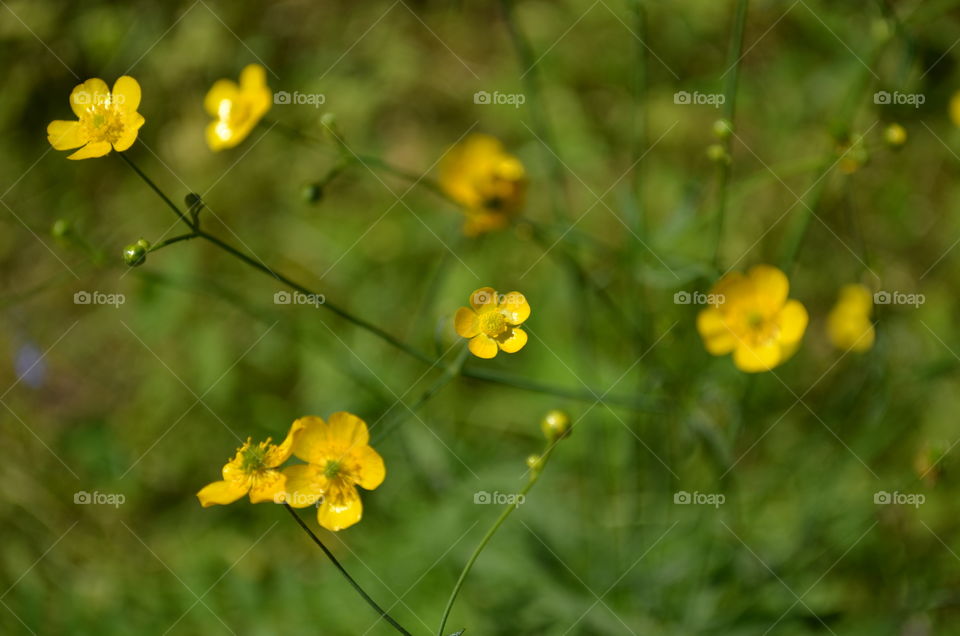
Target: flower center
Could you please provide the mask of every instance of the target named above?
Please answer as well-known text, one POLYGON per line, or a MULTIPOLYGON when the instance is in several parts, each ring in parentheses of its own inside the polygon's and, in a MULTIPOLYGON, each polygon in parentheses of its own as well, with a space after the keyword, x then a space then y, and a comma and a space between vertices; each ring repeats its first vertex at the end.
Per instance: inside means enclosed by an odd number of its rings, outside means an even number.
POLYGON ((340 475, 342 468, 342 463, 338 460, 328 460, 324 468, 324 474, 326 478, 332 480, 336 478, 340 475))
POLYGON ((248 440, 240 450, 241 460, 241 470, 246 474, 251 474, 262 470, 265 468, 264 464, 269 441, 254 445, 248 440))
POLYGON ((481 331, 489 337, 494 338, 506 331, 508 327, 505 316, 499 311, 494 310, 483 313, 479 317, 481 331))
POLYGON ((112 144, 116 142, 122 134, 124 129, 124 121, 122 113, 112 103, 106 102, 92 105, 87 108, 86 112, 81 118, 81 123, 88 138, 94 142, 108 142, 112 144))

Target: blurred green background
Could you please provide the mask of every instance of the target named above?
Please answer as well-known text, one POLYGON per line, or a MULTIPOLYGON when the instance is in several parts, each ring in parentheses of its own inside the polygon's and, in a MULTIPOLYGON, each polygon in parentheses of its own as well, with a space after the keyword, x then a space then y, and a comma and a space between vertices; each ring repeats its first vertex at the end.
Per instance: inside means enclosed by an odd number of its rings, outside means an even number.
POLYGON ((501 5, 481 2, 59 2, 6 0, 0 8, 0 49, 7 73, 0 103, 1 410, 0 634, 391 634, 280 508, 243 503, 202 510, 194 496, 247 436, 280 438, 296 416, 347 410, 393 432, 375 444, 388 465, 385 484, 364 496, 365 519, 345 532, 319 534, 369 592, 414 634, 435 633, 444 603, 464 562, 500 509, 473 503, 476 492, 514 492, 525 483, 525 458, 543 446, 537 421, 550 408, 565 408, 577 422, 535 488, 481 556, 464 587, 447 629, 472 634, 960 634, 960 548, 955 461, 960 335, 955 325, 959 133, 947 115, 950 97, 960 85, 960 1, 751 2, 747 14, 720 268, 714 267, 718 169, 707 156, 718 108, 674 103, 676 91, 723 92, 734 1, 518 1, 511 15, 536 64, 518 58, 501 5), (580 392, 580 400, 458 377, 413 415, 406 409, 440 374, 326 310, 272 303, 281 286, 203 242, 166 247, 132 271, 120 259, 124 245, 177 232, 170 210, 115 156, 71 163, 44 139, 48 121, 70 118, 69 91, 89 76, 112 82, 125 73, 141 82, 145 125, 129 154, 176 202, 192 191, 204 194, 206 229, 424 352, 456 344, 449 319, 478 286, 523 291, 533 307, 530 342, 520 353, 465 365, 580 392), (816 211, 790 275, 792 293, 812 315, 801 351, 774 372, 750 377, 705 352, 695 328, 696 306, 674 304, 676 291, 705 291, 724 270, 779 260, 783 244, 805 216, 800 196, 816 211), (335 149, 303 143, 290 130, 323 139, 320 116, 330 112, 349 147, 420 175, 469 130, 496 135, 525 163, 531 176, 526 219, 509 232, 463 239, 459 212, 431 191, 357 164, 332 181, 313 205, 300 192, 334 167, 335 149), (271 89, 324 94, 324 106, 276 105, 243 145, 215 155, 204 144, 203 96, 212 83, 258 61, 266 65, 271 89), (925 304, 877 306, 877 345, 864 355, 832 351, 823 324, 840 286, 852 281, 880 291, 924 294, 925 304), (526 95, 523 106, 475 104, 476 91, 526 95), (725 495, 722 506, 676 505, 680 491, 725 495), (74 304, 80 291, 124 295, 119 307, 74 304), (906 127, 909 141, 898 152, 883 145, 883 129, 894 121, 906 127), (879 90, 924 95, 921 106, 874 103, 879 90), (80 491, 124 495, 120 506, 74 504, 80 491), (874 504, 878 491, 924 496, 920 506, 874 504), (641 412, 588 398, 608 392, 651 406, 641 412), (50 230, 59 219, 74 229, 59 239, 50 230), (838 154, 861 134, 855 153, 838 154))

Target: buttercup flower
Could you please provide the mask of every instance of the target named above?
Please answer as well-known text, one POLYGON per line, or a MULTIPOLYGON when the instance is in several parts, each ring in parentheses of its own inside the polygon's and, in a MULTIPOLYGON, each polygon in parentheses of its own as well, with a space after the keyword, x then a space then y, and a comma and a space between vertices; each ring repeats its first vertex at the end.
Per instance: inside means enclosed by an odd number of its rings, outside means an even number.
POLYGON ((789 283, 784 273, 775 267, 767 265, 758 265, 751 268, 745 276, 737 271, 724 275, 709 292, 717 299, 717 304, 702 310, 697 317, 697 328, 708 352, 714 355, 724 355, 732 352, 735 365, 744 372, 757 372, 770 370, 788 359, 798 347, 808 323, 808 315, 803 305, 795 300, 788 300, 789 283))
POLYGON ((204 104, 206 111, 215 119, 206 128, 206 140, 210 148, 215 151, 233 147, 242 142, 271 107, 272 101, 272 93, 266 82, 266 74, 263 66, 251 64, 242 69, 239 85, 230 79, 221 79, 215 82, 205 97, 204 104))
POLYGON ((287 493, 285 499, 292 507, 302 508, 320 502, 317 516, 320 526, 332 531, 338 531, 357 523, 362 518, 362 504, 356 485, 368 490, 376 489, 385 479, 385 466, 382 458, 369 444, 369 435, 365 422, 355 415, 345 412, 331 414, 328 421, 310 415, 296 421, 304 426, 304 431, 294 444, 294 455, 309 463, 292 466, 285 469, 287 493))
POLYGON ((531 309, 523 294, 515 291, 501 296, 492 287, 484 287, 474 291, 470 298, 471 308, 461 307, 456 313, 454 323, 456 332, 462 337, 470 339, 468 345, 470 351, 479 358, 494 358, 500 350, 509 353, 516 353, 527 343, 528 335, 518 327, 530 317, 531 309))
POLYGON ((523 208, 527 180, 524 166, 517 158, 507 153, 499 140, 488 135, 472 134, 451 149, 444 158, 440 167, 440 183, 446 193, 464 207, 465 216, 464 233, 471 236, 506 228, 512 219, 523 208))
POLYGON ((281 503, 286 491, 286 477, 277 468, 290 457, 296 440, 303 433, 304 425, 300 419, 292 424, 285 440, 279 446, 270 444, 270 439, 254 445, 249 438, 237 451, 236 456, 222 468, 223 480, 208 484, 196 494, 203 507, 230 504, 247 493, 252 503, 271 501, 281 503))
POLYGON ((102 79, 92 78, 74 88, 70 96, 70 105, 79 120, 75 121, 54 120, 47 127, 48 142, 57 150, 80 149, 67 157, 74 160, 104 156, 113 149, 119 152, 127 150, 135 141, 139 130, 145 120, 137 111, 141 97, 141 88, 136 80, 128 76, 121 76, 115 83, 111 92, 102 79))
POLYGON ((841 289, 837 303, 828 315, 827 322, 827 331, 832 344, 839 349, 860 352, 865 352, 873 346, 875 339, 875 329, 870 320, 873 304, 873 299, 870 290, 864 286, 859 284, 846 285, 841 289))

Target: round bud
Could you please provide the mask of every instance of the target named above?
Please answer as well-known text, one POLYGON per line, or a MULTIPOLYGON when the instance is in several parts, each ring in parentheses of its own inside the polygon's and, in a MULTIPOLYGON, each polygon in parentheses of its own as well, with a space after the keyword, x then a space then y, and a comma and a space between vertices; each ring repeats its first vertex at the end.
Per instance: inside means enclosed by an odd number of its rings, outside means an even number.
POLYGON ((201 204, 202 200, 199 194, 193 193, 192 192, 187 194, 184 198, 185 204, 189 210, 201 204))
POLYGON ((311 183, 304 186, 301 191, 301 196, 304 201, 311 204, 319 202, 323 197, 323 189, 319 183, 311 183))
POLYGON ((707 156, 711 161, 719 163, 730 163, 730 158, 725 148, 719 144, 711 144, 706 151, 707 156))
POLYGON ((553 442, 568 436, 571 430, 571 423, 569 415, 565 412, 560 410, 550 410, 543 418, 541 422, 541 430, 548 441, 553 442))
POLYGON ((51 232, 54 237, 58 239, 65 239, 72 233, 73 229, 72 223, 65 219, 57 219, 51 228, 51 232))
POLYGON ((128 266, 135 267, 141 265, 145 262, 148 248, 143 245, 144 241, 142 239, 136 243, 126 246, 123 251, 123 257, 124 261, 128 266))
POLYGON ((713 133, 718 139, 724 140, 730 137, 733 131, 733 126, 729 119, 722 118, 715 121, 713 125, 713 133))
POLYGON ((891 123, 884 131, 884 141, 891 147, 897 148, 903 145, 907 140, 907 132, 902 125, 895 123, 891 123))
POLYGON ((526 460, 526 464, 530 470, 539 470, 542 466, 542 456, 535 454, 530 454, 526 460))

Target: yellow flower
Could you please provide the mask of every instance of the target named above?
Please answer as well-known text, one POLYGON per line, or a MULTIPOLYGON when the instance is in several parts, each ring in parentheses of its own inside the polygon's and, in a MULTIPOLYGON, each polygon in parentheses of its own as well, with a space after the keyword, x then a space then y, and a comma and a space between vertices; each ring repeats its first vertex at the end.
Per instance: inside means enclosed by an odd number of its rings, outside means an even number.
POLYGON ((451 149, 444 158, 440 167, 440 183, 445 192, 453 199, 463 205, 466 218, 463 231, 466 235, 471 236, 506 228, 523 207, 527 181, 524 166, 516 157, 507 153, 499 140, 488 135, 472 134, 451 149))
POLYGON ((70 96, 71 108, 78 118, 77 121, 54 120, 47 127, 48 142, 57 150, 80 149, 67 157, 74 160, 104 156, 113 149, 119 152, 127 150, 135 141, 139 130, 145 120, 137 111, 141 97, 141 88, 136 80, 128 76, 123 76, 115 81, 112 93, 102 79, 92 78, 74 88, 70 96))
POLYGON ((718 303, 701 311, 697 319, 697 328, 708 352, 714 355, 724 355, 732 352, 735 365, 744 372, 757 372, 770 370, 788 359, 798 347, 808 323, 808 315, 803 305, 795 300, 788 300, 789 283, 784 273, 775 267, 767 265, 756 265, 745 275, 735 271, 724 276, 710 289, 718 303))
POLYGON ((266 82, 266 74, 263 66, 251 64, 242 69, 239 85, 230 79, 221 79, 215 82, 205 97, 204 104, 206 110, 215 120, 209 124, 206 130, 206 139, 209 147, 214 151, 234 147, 245 139, 272 105, 272 93, 266 82))
POLYGON ((868 288, 859 284, 850 284, 842 288, 836 304, 829 314, 827 320, 827 331, 832 344, 839 349, 860 352, 865 352, 873 346, 875 339, 875 329, 870 320, 873 304, 872 294, 868 288))
POLYGON ((509 353, 518 352, 527 342, 528 336, 519 326, 530 317, 531 309, 523 294, 515 291, 501 296, 492 287, 484 287, 474 291, 470 298, 471 308, 461 307, 456 313, 454 322, 455 330, 461 337, 469 338, 469 350, 476 356, 482 358, 494 358, 500 350, 509 353))
POLYGON ((216 504, 223 505, 231 503, 248 493, 251 503, 271 501, 281 503, 286 492, 286 477, 277 468, 290 457, 297 439, 303 434, 304 424, 298 419, 292 425, 285 440, 279 446, 270 444, 270 439, 254 445, 249 438, 237 451, 236 456, 222 468, 223 480, 209 484, 198 492, 197 496, 203 506, 208 507, 216 504))
POLYGON ((952 97, 949 104, 949 113, 951 119, 956 126, 960 126, 960 91, 957 91, 952 97))
POLYGON ((357 523, 362 518, 362 504, 356 485, 368 490, 376 489, 385 479, 385 466, 382 458, 369 444, 369 435, 365 422, 355 415, 345 412, 331 414, 327 422, 318 417, 309 416, 296 420, 304 426, 304 431, 294 444, 294 455, 309 463, 292 466, 284 469, 287 491, 286 500, 291 506, 299 508, 319 503, 317 519, 321 526, 332 531, 338 531, 357 523))

